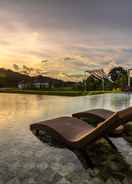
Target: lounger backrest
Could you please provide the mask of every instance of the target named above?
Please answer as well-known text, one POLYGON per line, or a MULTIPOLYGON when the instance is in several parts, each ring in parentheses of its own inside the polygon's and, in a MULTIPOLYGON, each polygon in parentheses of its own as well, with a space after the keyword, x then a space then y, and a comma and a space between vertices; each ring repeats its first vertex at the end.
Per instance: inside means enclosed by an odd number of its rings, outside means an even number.
POLYGON ((132 121, 132 107, 129 107, 125 109, 120 111, 117 113, 119 117, 122 121, 126 123, 126 122, 131 121, 132 121))
POLYGON ((116 112, 107 119, 101 123, 94 129, 86 135, 85 135, 81 138, 82 140, 81 139, 82 144, 86 144, 84 143, 87 142, 85 143, 90 142, 93 140, 93 142, 96 138, 97 139, 102 136, 110 132, 120 125, 122 123, 121 120, 120 120, 118 115, 117 112, 116 112))

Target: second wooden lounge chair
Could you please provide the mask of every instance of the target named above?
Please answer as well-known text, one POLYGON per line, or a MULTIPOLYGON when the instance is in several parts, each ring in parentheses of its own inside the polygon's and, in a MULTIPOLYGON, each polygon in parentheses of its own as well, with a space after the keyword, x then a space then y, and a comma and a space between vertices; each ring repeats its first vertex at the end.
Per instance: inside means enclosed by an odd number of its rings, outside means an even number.
MULTIPOLYGON (((72 116, 80 119, 91 118, 95 119, 97 122, 98 123, 105 120, 111 116, 111 115, 115 113, 115 112, 110 110, 104 109, 94 109, 86 111, 85 111, 72 114, 72 116)), ((132 120, 132 107, 129 107, 120 111, 118 111, 118 114, 120 118, 123 122, 127 122, 132 120)))
MULTIPOLYGON (((91 110, 80 112, 73 114, 72 115, 72 116, 80 119, 85 120, 89 122, 91 120, 93 124, 97 125, 101 122, 105 120, 111 116, 111 115, 115 113, 116 112, 105 109, 93 109, 91 110)), ((119 117, 122 122, 124 122, 121 126, 117 127, 117 130, 116 128, 114 132, 113 130, 113 135, 117 135, 123 132, 125 123, 129 122, 127 121, 132 121, 132 107, 128 107, 128 108, 121 110, 117 112, 119 117)))
POLYGON ((39 133, 39 131, 45 130, 57 141, 74 152, 83 155, 83 158, 86 158, 86 160, 91 167, 93 167, 93 165, 91 161, 88 156, 88 154, 86 157, 86 145, 90 144, 90 145, 94 143, 94 142, 102 137, 106 139, 111 145, 115 150, 116 148, 112 142, 111 142, 107 136, 112 131, 121 124, 121 122, 119 118, 117 113, 115 113, 107 119, 101 123, 95 128, 91 126, 85 122, 79 119, 71 117, 62 117, 33 124, 29 127, 37 136, 39 133))

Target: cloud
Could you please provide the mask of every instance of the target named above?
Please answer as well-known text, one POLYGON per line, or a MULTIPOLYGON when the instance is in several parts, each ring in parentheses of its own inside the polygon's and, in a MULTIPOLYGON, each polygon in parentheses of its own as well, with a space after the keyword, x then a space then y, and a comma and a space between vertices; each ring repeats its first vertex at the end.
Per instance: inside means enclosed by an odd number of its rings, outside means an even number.
POLYGON ((115 66, 121 65, 125 67, 132 67, 132 43, 131 34, 132 26, 131 19, 132 15, 131 8, 132 3, 128 0, 125 1, 121 0, 119 4, 113 0, 107 3, 102 0, 99 2, 96 0, 91 1, 79 0, 76 4, 71 0, 63 1, 57 0, 54 4, 51 0, 47 1, 37 0, 39 1, 31 0, 27 1, 25 0, 21 1, 13 0, 6 0, 4 1, 0 1, 0 20, 1 24, 0 29, 0 66, 10 68, 16 63, 20 68, 24 65, 30 68, 34 68, 33 72, 54 73, 63 73, 76 75, 83 72, 88 69, 92 69, 103 68, 107 71, 115 66))

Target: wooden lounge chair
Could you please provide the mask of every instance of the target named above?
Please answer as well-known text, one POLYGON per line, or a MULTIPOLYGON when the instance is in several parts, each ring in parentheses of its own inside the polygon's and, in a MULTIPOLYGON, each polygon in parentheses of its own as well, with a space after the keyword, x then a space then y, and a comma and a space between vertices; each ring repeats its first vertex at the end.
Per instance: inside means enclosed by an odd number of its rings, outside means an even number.
MULTIPOLYGON (((80 112, 73 114, 72 115, 72 116, 83 120, 90 121, 91 118, 91 120, 96 125, 101 122, 105 120, 111 116, 111 115, 115 113, 116 112, 105 109, 93 109, 91 110, 80 112)), ((132 107, 129 107, 125 109, 117 112, 119 117, 122 122, 127 123, 127 122, 132 120, 132 107)), ((122 125, 116 128, 114 132, 113 130, 113 135, 118 135, 122 133, 124 129, 124 125, 126 124, 122 124, 122 125)))
POLYGON ((88 154, 86 157, 86 145, 94 143, 97 140, 103 137, 109 142, 114 149, 117 149, 107 136, 111 131, 117 127, 122 123, 119 118, 117 113, 114 113, 114 114, 94 128, 85 122, 79 119, 72 117, 62 117, 33 124, 29 127, 37 136, 39 133, 39 131, 46 130, 50 134, 51 134, 54 139, 65 146, 66 147, 73 151, 77 156, 77 153, 83 155, 83 158, 86 158, 86 160, 91 167, 93 167, 93 165, 91 161, 88 156, 88 154))
MULTIPOLYGON (((97 122, 102 121, 103 121, 108 118, 113 114, 116 112, 110 110, 104 109, 93 109, 91 110, 80 112, 73 114, 72 115, 72 116, 80 119, 82 118, 86 119, 84 118, 93 118, 93 119, 95 118, 97 122)), ((131 120, 132 120, 132 107, 129 107, 123 110, 119 111, 118 112, 119 117, 123 120, 121 121, 127 122, 131 120)))
POLYGON ((108 118, 114 113, 116 112, 105 109, 93 109, 91 110, 80 112, 73 114, 71 115, 74 117, 81 119, 82 118, 83 119, 88 118, 92 118, 96 121, 97 121, 98 124, 99 122, 103 121, 108 118))

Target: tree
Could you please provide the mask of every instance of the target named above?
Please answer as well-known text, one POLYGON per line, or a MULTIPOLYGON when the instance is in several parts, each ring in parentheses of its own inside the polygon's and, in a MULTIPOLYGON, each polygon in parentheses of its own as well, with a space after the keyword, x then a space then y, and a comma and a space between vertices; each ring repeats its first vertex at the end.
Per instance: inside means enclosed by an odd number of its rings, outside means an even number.
POLYGON ((111 79, 114 83, 114 87, 117 88, 122 88, 123 89, 127 84, 128 77, 127 70, 126 70, 122 67, 118 66, 120 67, 114 67, 109 73, 109 75, 111 79))
POLYGON ((25 65, 22 66, 22 71, 21 72, 27 75, 29 75, 31 72, 32 70, 33 69, 25 65))
POLYGON ((120 67, 116 67, 112 68, 110 72, 109 71, 109 76, 110 76, 112 81, 116 81, 117 80, 121 77, 123 76, 121 75, 125 75, 126 76, 127 75, 127 71, 122 67, 118 66, 120 67))
POLYGON ((13 66, 14 70, 18 72, 20 68, 19 67, 17 64, 13 64, 13 66))

